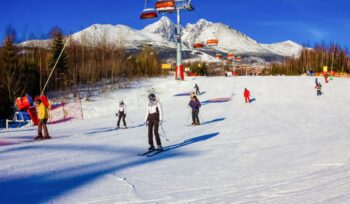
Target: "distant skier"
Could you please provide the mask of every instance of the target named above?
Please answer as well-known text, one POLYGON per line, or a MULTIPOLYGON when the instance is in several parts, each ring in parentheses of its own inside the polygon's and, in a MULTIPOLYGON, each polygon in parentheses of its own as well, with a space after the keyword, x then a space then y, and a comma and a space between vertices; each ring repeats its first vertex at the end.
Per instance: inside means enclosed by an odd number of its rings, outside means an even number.
POLYGON ((325 79, 325 83, 328 83, 328 76, 329 78, 328 72, 325 72, 324 77, 325 79))
POLYGON ((317 91, 317 96, 321 96, 322 94, 321 90, 322 86, 321 83, 318 83, 316 87, 317 91))
POLYGON ((126 114, 126 106, 124 102, 122 101, 124 100, 120 101, 117 114, 115 115, 118 117, 117 128, 120 128, 120 122, 122 118, 123 120, 124 129, 125 128, 127 128, 126 121, 125 122, 126 114))
POLYGON ((36 138, 35 136, 35 140, 45 139, 49 139, 51 138, 49 135, 47 127, 48 115, 48 108, 42 103, 42 99, 40 97, 36 97, 35 100, 38 113, 38 117, 39 121, 38 126, 38 134, 36 138), (43 133, 44 131, 44 135, 43 133))
POLYGON ((201 106, 201 104, 197 97, 195 96, 193 96, 190 101, 188 105, 192 108, 192 125, 200 125, 199 114, 199 110, 201 106))
POLYGON ((202 94, 201 93, 199 89, 199 87, 196 83, 195 86, 196 87, 194 87, 196 91, 196 94, 198 95, 202 94))
POLYGON ((157 102, 156 96, 152 93, 148 95, 149 101, 149 102, 146 113, 145 124, 148 125, 148 141, 150 146, 149 146, 148 150, 151 151, 155 150, 159 151, 163 150, 158 130, 159 130, 159 125, 161 125, 162 121, 162 110, 161 105, 158 100, 157 102), (153 132, 154 134, 157 146, 156 150, 153 143, 153 132))
POLYGON ((250 97, 250 91, 246 88, 245 87, 244 93, 245 94, 243 94, 245 99, 245 103, 250 103, 251 102, 250 97))

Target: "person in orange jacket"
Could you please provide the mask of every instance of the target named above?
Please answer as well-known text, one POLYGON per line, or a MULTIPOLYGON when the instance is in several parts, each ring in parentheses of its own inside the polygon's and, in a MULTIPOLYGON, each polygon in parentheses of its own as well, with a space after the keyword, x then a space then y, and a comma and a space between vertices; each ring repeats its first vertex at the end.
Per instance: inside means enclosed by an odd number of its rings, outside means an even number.
POLYGON ((250 103, 251 102, 250 97, 250 93, 248 89, 246 88, 245 87, 244 94, 245 102, 248 103, 250 103))
POLYGON ((34 138, 36 139, 34 140, 45 139, 49 139, 51 138, 49 135, 47 127, 48 115, 48 109, 42 101, 42 97, 38 97, 34 100, 36 101, 38 116, 39 120, 38 127, 38 136, 34 138), (43 133, 44 131, 44 135, 43 133))

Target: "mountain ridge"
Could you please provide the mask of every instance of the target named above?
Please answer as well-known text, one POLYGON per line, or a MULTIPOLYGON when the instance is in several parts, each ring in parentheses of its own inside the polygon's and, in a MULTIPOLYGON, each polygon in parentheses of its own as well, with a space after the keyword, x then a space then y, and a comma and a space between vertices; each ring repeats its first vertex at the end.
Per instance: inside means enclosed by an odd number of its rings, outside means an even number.
MULTIPOLYGON (((298 57, 303 47, 299 44, 290 40, 268 44, 260 43, 243 33, 229 26, 222 23, 216 23, 208 21, 205 19, 200 19, 195 24, 187 23, 185 27, 182 27, 182 42, 184 51, 211 52, 226 53, 230 52, 241 55, 251 53, 266 55, 276 55, 284 57, 298 57), (201 43, 205 44, 210 39, 218 39, 219 42, 217 46, 207 46, 201 49, 195 49, 191 46, 196 43, 201 43)), ((102 42, 113 44, 117 43, 122 45, 128 49, 138 49, 145 44, 150 44, 156 47, 171 49, 176 48, 176 25, 172 20, 163 15, 159 20, 152 24, 147 25, 142 29, 138 30, 126 25, 119 24, 115 25, 109 24, 94 24, 82 30, 71 35, 72 39, 77 42, 92 45, 102 42)), ((48 46, 47 40, 33 40, 20 43, 20 45, 26 46, 33 42, 39 45, 41 41, 43 45, 48 46)))

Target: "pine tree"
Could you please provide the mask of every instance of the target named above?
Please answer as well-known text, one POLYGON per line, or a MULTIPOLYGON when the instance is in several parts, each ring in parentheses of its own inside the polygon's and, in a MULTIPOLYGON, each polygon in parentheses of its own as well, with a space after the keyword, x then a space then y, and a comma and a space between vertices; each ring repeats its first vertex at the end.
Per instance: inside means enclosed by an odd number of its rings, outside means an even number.
POLYGON ((55 75, 54 73, 55 78, 54 80, 60 84, 55 84, 55 88, 59 88, 66 87, 67 83, 68 65, 68 59, 66 54, 63 50, 63 52, 60 58, 59 57, 64 47, 63 36, 62 31, 58 28, 54 28, 51 33, 52 39, 51 52, 50 69, 54 68, 54 66, 57 60, 58 60, 55 70, 55 75))
POLYGON ((1 79, 0 85, 1 89, 5 91, 7 97, 10 101, 14 101, 15 98, 20 96, 24 93, 23 88, 21 85, 20 76, 20 68, 19 63, 18 48, 14 45, 15 37, 13 33, 10 33, 5 39, 2 46, 0 58, 1 58, 0 72, 2 80, 1 79))
MULTIPOLYGON (((63 37, 62 31, 58 28, 54 28, 52 31, 52 43, 51 50, 52 56, 50 64, 50 67, 53 68, 64 46, 63 37)), ((63 52, 57 64, 56 68, 58 71, 58 73, 66 73, 68 70, 68 61, 67 56, 65 52, 63 52)))

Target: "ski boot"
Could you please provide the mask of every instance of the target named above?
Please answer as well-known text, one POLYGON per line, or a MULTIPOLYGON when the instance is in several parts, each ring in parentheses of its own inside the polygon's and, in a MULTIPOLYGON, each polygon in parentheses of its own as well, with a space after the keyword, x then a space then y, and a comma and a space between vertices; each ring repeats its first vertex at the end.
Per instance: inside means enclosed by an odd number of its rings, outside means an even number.
POLYGON ((40 140, 44 139, 42 135, 39 135, 35 137, 34 140, 40 140))
POLYGON ((160 145, 158 145, 156 149, 156 151, 163 151, 163 147, 160 145))
POLYGON ((155 150, 154 146, 153 145, 149 147, 148 150, 148 151, 152 151, 155 150))

